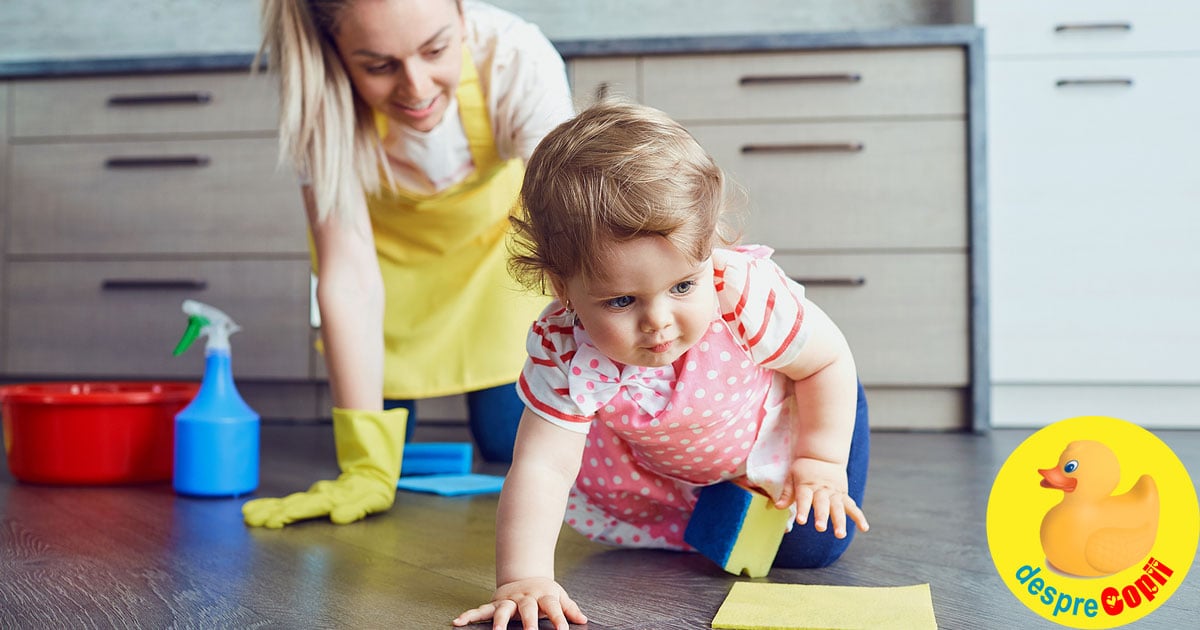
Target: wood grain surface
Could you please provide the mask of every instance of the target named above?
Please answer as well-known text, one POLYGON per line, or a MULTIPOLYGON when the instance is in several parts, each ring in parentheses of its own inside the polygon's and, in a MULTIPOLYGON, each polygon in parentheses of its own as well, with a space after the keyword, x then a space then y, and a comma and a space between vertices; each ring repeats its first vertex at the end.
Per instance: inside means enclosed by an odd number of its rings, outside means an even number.
MULTIPOLYGON (((167 483, 118 487, 53 487, 19 482, 0 472, 0 628, 448 628, 454 615, 489 598, 493 583, 495 495, 445 498, 401 491, 391 511, 345 527, 317 520, 278 530, 251 529, 242 524, 239 499, 179 498, 167 483)), ((987 548, 984 519, 992 479, 1008 454, 1029 431, 997 431, 988 436, 953 433, 873 433, 871 473, 865 505, 873 525, 834 566, 820 570, 773 570, 763 581, 879 587, 929 582, 940 628, 1058 628, 1025 609, 1007 590, 993 568, 987 548)), ((604 548, 565 528, 559 539, 558 577, 590 617, 589 629, 706 629, 734 581, 739 581, 696 554, 604 548)), ((329 425, 266 425, 263 431, 261 496, 281 495, 337 473, 329 425)), ((1192 628, 1200 610, 1194 563, 1189 581, 1167 602, 1133 628, 1192 628)), ((1195 476, 1200 459, 1200 432, 1159 432, 1195 476)), ((417 440, 467 439, 462 426, 421 426, 417 440)), ((503 473, 502 467, 479 466, 484 472, 503 473)))

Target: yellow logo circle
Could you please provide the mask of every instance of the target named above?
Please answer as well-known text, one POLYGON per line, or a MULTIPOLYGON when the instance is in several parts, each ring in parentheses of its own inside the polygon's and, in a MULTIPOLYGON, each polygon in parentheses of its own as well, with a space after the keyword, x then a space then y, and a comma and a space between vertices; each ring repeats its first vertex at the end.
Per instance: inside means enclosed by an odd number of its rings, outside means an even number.
POLYGON ((1109 628, 1133 622, 1152 612, 1180 587, 1194 558, 1200 533, 1200 508, 1188 472, 1169 447, 1150 432, 1130 422, 1102 416, 1085 416, 1059 421, 1036 432, 1019 445, 1002 466, 992 486, 987 509, 987 532, 990 552, 998 573, 1015 597, 1041 617, 1073 628, 1109 628))

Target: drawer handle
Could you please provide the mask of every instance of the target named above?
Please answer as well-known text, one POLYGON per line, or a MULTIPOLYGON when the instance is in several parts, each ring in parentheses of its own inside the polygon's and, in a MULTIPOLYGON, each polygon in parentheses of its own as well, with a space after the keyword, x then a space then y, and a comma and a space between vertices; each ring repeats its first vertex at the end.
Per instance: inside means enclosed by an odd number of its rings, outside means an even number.
POLYGON ((605 101, 610 96, 610 84, 606 81, 596 84, 594 91, 594 102, 600 102, 605 101))
POLYGON ((105 162, 105 167, 111 169, 124 169, 174 167, 206 167, 210 162, 210 157, 202 155, 182 155, 180 156, 146 156, 124 157, 110 157, 105 162))
POLYGON ((848 276, 844 277, 791 277, 792 280, 806 286, 856 287, 865 285, 867 279, 862 276, 848 276))
POLYGON ((1098 22, 1094 23, 1065 23, 1056 25, 1055 32, 1059 33, 1073 31, 1121 30, 1122 31, 1131 31, 1133 27, 1132 23, 1128 22, 1098 22))
POLYGON ((831 74, 767 75, 752 75, 742 76, 739 80, 739 85, 743 86, 762 85, 794 84, 832 83, 859 83, 862 78, 860 73, 833 73, 831 74))
POLYGON ((102 281, 101 286, 102 290, 194 290, 199 291, 207 288, 207 281, 197 279, 134 279, 106 279, 102 281))
POLYGON ((1095 78, 1082 78, 1060 79, 1056 81, 1056 87, 1091 86, 1112 86, 1131 87, 1134 83, 1133 78, 1117 77, 1097 77, 1095 78))
POLYGON ((792 153, 813 153, 824 152, 853 153, 862 152, 866 146, 860 142, 845 142, 843 143, 809 143, 787 144, 759 144, 743 145, 740 149, 741 154, 769 154, 792 153))
POLYGON ((186 92, 180 93, 142 94, 132 95, 114 95, 108 98, 107 104, 112 107, 190 104, 201 105, 210 103, 212 99, 212 94, 208 92, 186 92))

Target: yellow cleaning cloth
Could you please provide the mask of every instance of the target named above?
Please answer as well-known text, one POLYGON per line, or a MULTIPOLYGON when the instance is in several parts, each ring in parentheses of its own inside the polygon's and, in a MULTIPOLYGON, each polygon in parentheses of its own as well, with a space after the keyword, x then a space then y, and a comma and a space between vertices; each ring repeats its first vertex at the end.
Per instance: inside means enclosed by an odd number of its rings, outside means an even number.
POLYGON ((898 587, 862 587, 736 582, 712 621, 712 628, 723 630, 807 630, 901 628, 913 630, 937 630, 929 584, 898 587))

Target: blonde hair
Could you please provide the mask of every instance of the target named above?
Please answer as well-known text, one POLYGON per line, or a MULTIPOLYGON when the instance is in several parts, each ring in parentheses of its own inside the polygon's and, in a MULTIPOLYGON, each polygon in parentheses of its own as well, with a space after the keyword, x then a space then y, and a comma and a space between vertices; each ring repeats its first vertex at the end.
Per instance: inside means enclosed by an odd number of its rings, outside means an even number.
POLYGON ((724 175, 713 159, 682 126, 659 110, 635 104, 607 101, 592 106, 550 132, 537 147, 528 162, 518 207, 510 220, 514 228, 509 270, 527 287, 545 292, 548 277, 567 280, 581 274, 589 278, 604 278, 602 264, 611 243, 652 235, 664 236, 678 251, 698 262, 707 258, 715 245, 732 243, 722 219, 726 207, 724 175))
POLYGON ((314 192, 318 220, 323 221, 336 211, 343 212, 368 194, 378 193, 381 186, 381 169, 390 176, 375 125, 373 111, 357 94, 343 65, 333 40, 341 13, 352 0, 262 0, 263 41, 255 63, 266 54, 269 67, 278 73, 280 105, 279 122, 280 160, 307 174, 314 192))

